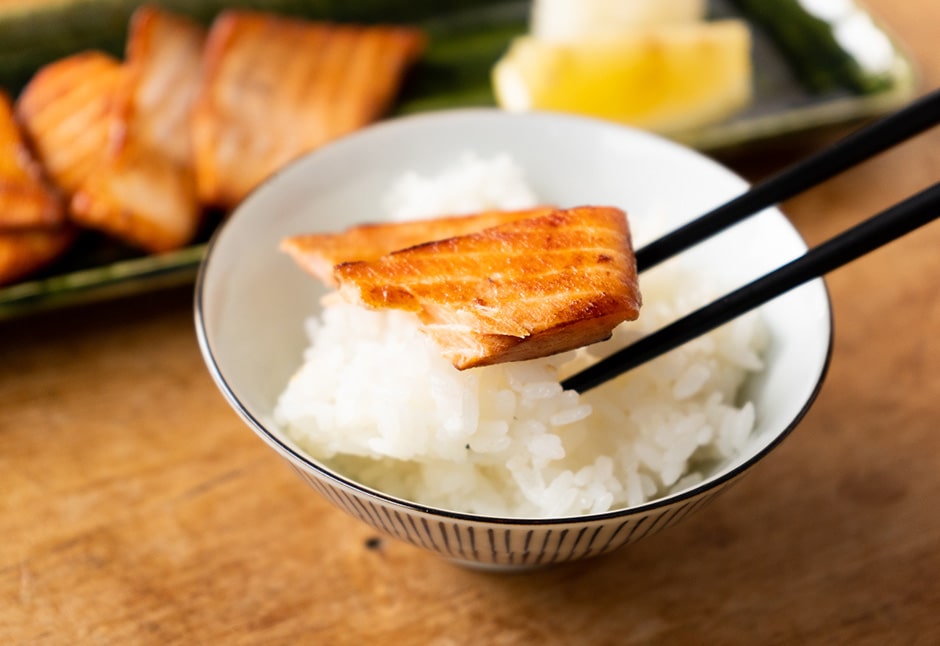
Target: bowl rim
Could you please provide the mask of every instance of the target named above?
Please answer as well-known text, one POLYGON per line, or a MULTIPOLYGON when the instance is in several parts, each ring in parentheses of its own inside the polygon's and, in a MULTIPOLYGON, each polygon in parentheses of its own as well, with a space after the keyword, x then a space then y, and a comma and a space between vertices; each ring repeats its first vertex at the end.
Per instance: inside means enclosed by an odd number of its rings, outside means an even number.
MULTIPOLYGON (((727 484, 742 475, 784 441, 802 421, 818 397, 829 371, 834 347, 834 316, 830 291, 824 276, 806 284, 818 283, 822 287, 826 309, 826 349, 815 384, 801 407, 786 426, 782 429, 762 448, 733 468, 676 493, 663 496, 637 505, 589 514, 549 517, 513 516, 493 516, 456 511, 428 505, 391 495, 363 484, 329 468, 312 457, 284 442, 246 407, 236 395, 219 367, 206 326, 205 295, 207 276, 215 248, 227 227, 240 210, 280 176, 290 172, 308 158, 372 135, 375 131, 402 127, 414 121, 465 116, 501 115, 520 118, 519 113, 508 113, 497 108, 472 107, 439 110, 423 113, 398 116, 380 121, 298 157, 265 179, 251 193, 212 234, 198 269, 193 293, 195 330, 198 344, 206 366, 217 387, 233 409, 263 441, 291 463, 314 475, 386 505, 450 520, 499 526, 552 526, 593 523, 644 515, 685 502, 710 492, 717 493, 727 484)), ((544 111, 534 111, 527 114, 545 118, 574 122, 585 122, 617 130, 630 130, 633 134, 656 140, 662 145, 675 147, 721 168, 746 183, 740 175, 697 150, 656 134, 628 126, 591 117, 544 111)), ((805 246, 805 240, 796 227, 788 221, 793 229, 805 246)))

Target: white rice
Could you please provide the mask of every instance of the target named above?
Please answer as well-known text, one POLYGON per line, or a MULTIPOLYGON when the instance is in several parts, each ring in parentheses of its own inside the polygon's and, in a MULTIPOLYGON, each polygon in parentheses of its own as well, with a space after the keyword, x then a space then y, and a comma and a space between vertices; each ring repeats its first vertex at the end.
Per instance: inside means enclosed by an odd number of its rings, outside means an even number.
POLYGON ((526 183, 523 172, 510 156, 503 154, 485 160, 472 152, 466 152, 450 167, 433 176, 425 176, 413 171, 407 172, 392 184, 383 202, 389 219, 393 221, 404 221, 437 216, 445 214, 459 214, 494 209, 520 209, 535 206, 538 202, 534 193, 526 183))
MULTIPOLYGON (((720 295, 713 284, 675 264, 666 264, 640 277, 644 303, 639 320, 619 326, 610 341, 557 356, 459 371, 441 357, 437 347, 420 332, 414 315, 396 311, 373 312, 355 305, 335 304, 307 322, 310 345, 303 353, 303 363, 278 400, 274 418, 303 450, 353 479, 387 493, 427 505, 462 512, 515 517, 574 516, 640 504, 692 484, 705 476, 703 471, 734 457, 744 446, 756 423, 753 403, 736 401, 747 374, 760 370, 766 335, 757 315, 750 314, 583 395, 561 389, 560 381, 588 364, 720 295)), ((517 166, 507 156, 489 160, 467 157, 435 179, 408 174, 389 191, 389 204, 397 218, 493 208, 520 208, 537 203, 517 166)))

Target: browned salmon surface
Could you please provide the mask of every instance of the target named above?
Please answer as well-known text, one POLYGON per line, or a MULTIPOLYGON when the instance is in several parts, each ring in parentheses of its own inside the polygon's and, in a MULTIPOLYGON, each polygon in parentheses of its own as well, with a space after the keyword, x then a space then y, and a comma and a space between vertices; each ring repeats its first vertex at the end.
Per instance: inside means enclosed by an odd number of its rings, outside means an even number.
POLYGON ((617 208, 586 206, 520 219, 469 234, 418 245, 373 260, 339 264, 333 273, 347 299, 375 309, 392 308, 416 313, 425 332, 437 342, 445 356, 459 369, 551 355, 606 339, 617 324, 638 318, 641 301, 630 233, 625 213, 617 208))
POLYGON ((133 134, 140 142, 187 169, 193 166, 190 126, 192 107, 200 88, 202 52, 206 35, 205 30, 196 22, 150 5, 145 5, 135 11, 130 22, 125 59, 125 79, 117 93, 115 109, 117 122, 127 128, 133 128, 133 134))
POLYGON ((70 218, 82 226, 100 230, 148 252, 165 252, 183 247, 194 238, 201 218, 201 210, 196 199, 194 183, 190 174, 167 157, 155 153, 149 148, 127 142, 111 156, 101 161, 100 171, 91 175, 74 194, 70 203, 70 218))
POLYGON ((270 175, 305 152, 373 122, 386 111, 395 97, 405 72, 425 48, 425 37, 421 31, 408 27, 342 25, 282 18, 263 13, 231 10, 220 15, 212 24, 204 52, 203 82, 194 110, 192 128, 200 200, 222 207, 232 207, 270 175))
POLYGON ((202 209, 197 199, 189 132, 189 121, 193 100, 200 82, 200 64, 204 32, 196 23, 150 6, 136 10, 131 23, 124 73, 116 89, 109 117, 109 145, 99 156, 95 169, 76 189, 71 201, 71 218, 80 225, 100 230, 148 252, 163 252, 183 247, 193 239, 201 221, 202 209))
POLYGON ((45 267, 57 259, 72 245, 76 232, 74 228, 67 224, 51 228, 24 229, 16 231, 0 231, 0 285, 12 283, 45 267))
POLYGON ((31 79, 18 98, 16 105, 16 114, 42 165, 53 182, 67 194, 75 192, 96 168, 102 153, 109 146, 109 114, 122 72, 120 63, 110 56, 96 51, 87 51, 58 60, 45 66, 31 79))
POLYGON ((512 211, 490 211, 466 215, 448 216, 425 220, 365 224, 352 227, 339 233, 305 234, 288 237, 282 241, 281 249, 286 252, 302 267, 312 275, 328 285, 337 286, 333 274, 334 266, 346 262, 376 260, 387 254, 428 242, 464 235, 509 222, 546 214, 552 211, 552 206, 512 211))
POLYGON ((26 144, 21 130, 14 117, 12 102, 7 94, 0 90, 0 232, 13 229, 59 226, 65 222, 65 212, 61 198, 45 180, 40 167, 26 144))

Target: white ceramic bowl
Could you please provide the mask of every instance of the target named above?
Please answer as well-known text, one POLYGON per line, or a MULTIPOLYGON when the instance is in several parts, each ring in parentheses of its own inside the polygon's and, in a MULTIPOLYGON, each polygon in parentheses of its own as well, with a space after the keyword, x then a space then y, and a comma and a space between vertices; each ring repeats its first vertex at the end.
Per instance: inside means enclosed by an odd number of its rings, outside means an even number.
MULTIPOLYGON (((763 307, 771 338, 764 371, 747 384, 748 396, 755 401, 758 418, 753 440, 745 454, 690 489, 635 507, 596 515, 550 519, 491 518, 431 508, 374 491, 335 472, 303 452, 270 421, 279 392, 300 363, 306 342, 302 322, 317 310, 320 292, 277 246, 284 236, 304 232, 336 230, 381 214, 380 197, 406 169, 431 175, 454 163, 461 153, 472 151, 486 157, 507 151, 522 168, 540 199, 563 206, 586 203, 618 205, 628 211, 636 240, 646 240, 655 226, 643 217, 653 213, 671 228, 746 190, 746 183, 724 167, 687 148, 646 133, 600 121, 555 114, 511 114, 485 109, 440 112, 386 121, 319 150, 289 166, 248 198, 214 236, 199 274, 196 293, 196 329, 205 361, 220 390, 246 423, 313 488, 333 503, 380 531, 459 562, 486 567, 519 568, 568 561, 601 554, 667 528, 708 503, 723 488, 753 466, 794 428, 814 400, 828 365, 831 343, 831 309, 823 280, 812 281, 763 307)), ((744 284, 806 251, 804 242, 779 210, 770 209, 688 251, 683 257, 735 285, 744 284)))

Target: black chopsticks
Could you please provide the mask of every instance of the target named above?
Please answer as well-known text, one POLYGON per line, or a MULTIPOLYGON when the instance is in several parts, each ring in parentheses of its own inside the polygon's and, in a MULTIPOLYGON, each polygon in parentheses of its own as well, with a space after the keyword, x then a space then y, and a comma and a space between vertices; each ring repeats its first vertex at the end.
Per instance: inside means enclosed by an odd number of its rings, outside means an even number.
POLYGON ((940 121, 940 88, 924 96, 902 109, 850 134, 832 146, 790 167, 754 186, 750 190, 638 250, 636 254, 638 270, 641 272, 654 266, 765 208, 775 205, 842 172, 935 125, 940 121))
POLYGON ((762 277, 730 293, 619 351, 562 382, 563 388, 584 392, 683 344, 808 281, 821 276, 940 217, 940 181, 929 188, 888 209, 809 251, 801 257, 762 277))
MULTIPOLYGON (((799 258, 697 310, 561 382, 565 389, 584 392, 673 349, 812 279, 818 278, 940 217, 940 186, 939 182, 812 249, 799 258)), ((850 135, 833 146, 787 169, 738 197, 637 251, 638 269, 644 271, 761 210, 795 195, 940 122, 940 93, 938 89, 903 109, 850 135)))

